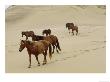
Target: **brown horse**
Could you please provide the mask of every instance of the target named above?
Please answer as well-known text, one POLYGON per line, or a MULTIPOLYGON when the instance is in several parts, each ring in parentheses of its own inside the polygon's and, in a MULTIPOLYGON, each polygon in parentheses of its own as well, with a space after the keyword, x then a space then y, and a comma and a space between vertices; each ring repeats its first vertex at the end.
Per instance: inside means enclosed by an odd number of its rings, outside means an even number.
POLYGON ((70 30, 71 28, 72 32, 74 36, 74 31, 76 31, 76 36, 78 33, 78 26, 74 26, 74 24, 72 23, 67 23, 66 26, 66 28, 68 28, 70 34, 70 30))
POLYGON ((74 26, 74 24, 72 23, 66 23, 66 28, 70 27, 71 25, 74 26))
POLYGON ((44 59, 43 64, 44 66, 47 62, 46 58, 47 54, 48 47, 49 49, 49 56, 51 60, 52 54, 51 49, 51 45, 49 41, 43 40, 37 42, 33 41, 21 40, 19 51, 21 52, 26 46, 29 57, 29 64, 28 68, 32 67, 31 66, 31 56, 32 54, 35 55, 36 59, 38 63, 38 66, 40 66, 40 61, 39 63, 38 56, 39 54, 43 54, 44 55, 44 59))
POLYGON ((26 40, 27 40, 29 36, 30 37, 35 34, 34 33, 33 31, 24 31, 20 34, 22 34, 22 38, 24 34, 26 36, 26 40))
POLYGON ((56 50, 59 54, 59 52, 58 50, 62 51, 61 50, 58 39, 57 37, 53 35, 47 36, 45 36, 33 35, 32 38, 33 41, 45 40, 50 42, 52 44, 53 48, 53 52, 51 53, 54 53, 55 46, 56 46, 56 50))
POLYGON ((45 29, 45 31, 44 29, 42 33, 43 35, 46 34, 46 36, 47 36, 51 34, 51 30, 49 29, 45 29))

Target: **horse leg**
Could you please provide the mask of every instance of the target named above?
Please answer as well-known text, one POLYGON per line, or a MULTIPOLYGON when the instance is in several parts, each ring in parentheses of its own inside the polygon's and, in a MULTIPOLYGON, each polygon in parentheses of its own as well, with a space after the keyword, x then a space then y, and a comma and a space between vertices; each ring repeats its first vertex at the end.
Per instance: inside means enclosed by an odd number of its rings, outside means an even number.
POLYGON ((76 36, 78 33, 78 28, 76 31, 76 36))
POLYGON ((74 32, 72 31, 73 36, 74 34, 74 32))
POLYGON ((29 68, 31 68, 31 54, 29 54, 29 63, 30 63, 28 67, 29 68))
POLYGON ((47 54, 47 50, 45 50, 44 54, 43 52, 44 58, 44 60, 42 65, 45 65, 47 62, 46 58, 47 54))
POLYGON ((72 32, 74 36, 74 30, 72 28, 72 32))
POLYGON ((35 55, 36 59, 38 63, 38 66, 40 66, 40 63, 38 59, 38 55, 35 55))
POLYGON ((54 52, 55 46, 53 44, 52 47, 53 45, 53 50, 52 55, 54 52))
POLYGON ((69 35, 70 33, 70 29, 68 29, 69 31, 69 35))
POLYGON ((59 53, 58 48, 56 43, 55 47, 56 45, 56 49, 57 53, 59 53))

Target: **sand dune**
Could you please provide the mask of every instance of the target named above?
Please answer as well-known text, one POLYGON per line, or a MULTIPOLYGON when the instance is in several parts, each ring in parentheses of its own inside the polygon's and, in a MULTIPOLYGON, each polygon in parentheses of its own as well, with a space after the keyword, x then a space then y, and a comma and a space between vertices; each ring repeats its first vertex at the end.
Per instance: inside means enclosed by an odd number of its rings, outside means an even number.
MULTIPOLYGON (((6 43, 5 47, 6 53, 6 72, 9 73, 37 73, 37 72, 42 73, 70 73, 102 73, 106 72, 106 17, 105 13, 106 11, 105 6, 10 6, 6 11, 6 15, 5 13, 6 19, 6 43), (33 30, 36 34, 40 35, 42 34, 42 30, 47 28, 49 28, 52 30, 52 34, 58 36, 59 40, 62 50, 59 54, 55 52, 55 55, 54 53, 51 61, 48 56, 47 58, 48 62, 47 65, 42 66, 37 66, 37 61, 36 61, 34 56, 32 56, 32 68, 29 69, 27 68, 29 63, 27 50, 25 49, 21 52, 18 51, 20 42, 20 39, 25 39, 25 37, 21 38, 21 31, 29 30, 33 30), (78 36, 72 36, 74 35, 68 33, 68 31, 64 25, 68 22, 74 22, 79 28, 79 32, 78 36)), ((43 55, 39 55, 40 61, 41 63, 43 60, 43 55)), ((31 38, 28 39, 31 40, 31 38)))

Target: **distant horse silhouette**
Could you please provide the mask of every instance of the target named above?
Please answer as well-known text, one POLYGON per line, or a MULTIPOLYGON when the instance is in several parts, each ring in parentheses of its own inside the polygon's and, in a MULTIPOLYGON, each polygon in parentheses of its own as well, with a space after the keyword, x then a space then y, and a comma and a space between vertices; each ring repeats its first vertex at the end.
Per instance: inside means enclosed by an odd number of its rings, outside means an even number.
POLYGON ((24 34, 26 36, 26 40, 27 40, 29 36, 30 37, 35 34, 34 33, 33 31, 24 31, 20 34, 22 34, 22 38, 24 34))
POLYGON ((19 51, 21 52, 26 46, 29 57, 29 64, 28 68, 31 68, 31 56, 32 54, 35 55, 36 59, 38 63, 38 66, 40 66, 40 61, 39 63, 38 56, 39 54, 43 54, 44 55, 44 59, 43 64, 44 66, 47 62, 47 59, 46 59, 48 47, 49 49, 49 56, 51 60, 52 54, 51 49, 51 45, 49 41, 43 40, 37 42, 33 41, 21 40, 19 51))
POLYGON ((56 50, 59 54, 59 52, 58 50, 62 51, 61 50, 58 39, 57 37, 53 35, 47 36, 45 36, 33 35, 32 38, 33 41, 45 40, 50 42, 52 44, 53 48, 52 54, 53 53, 54 53, 55 46, 56 46, 56 50))
POLYGON ((70 27, 71 25, 74 26, 74 24, 72 23, 66 23, 66 28, 70 27))
POLYGON ((70 30, 71 28, 72 32, 74 36, 74 31, 76 31, 76 36, 78 33, 78 26, 74 26, 74 24, 72 23, 67 23, 66 26, 66 28, 68 28, 70 34, 70 30))
POLYGON ((42 33, 43 35, 46 34, 46 36, 47 36, 51 34, 51 30, 49 29, 45 29, 45 31, 44 29, 42 33))

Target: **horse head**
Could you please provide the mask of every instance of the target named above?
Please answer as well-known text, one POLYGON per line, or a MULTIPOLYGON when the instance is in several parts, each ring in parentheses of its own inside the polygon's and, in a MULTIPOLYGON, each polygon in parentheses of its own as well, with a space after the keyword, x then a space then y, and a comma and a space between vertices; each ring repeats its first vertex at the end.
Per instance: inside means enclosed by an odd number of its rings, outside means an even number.
POLYGON ((21 52, 26 46, 26 41, 25 40, 21 40, 20 45, 19 51, 21 52))
POLYGON ((43 31, 42 34, 43 36, 45 33, 45 31, 43 31))
POLYGON ((25 32, 21 32, 23 38, 24 33, 25 32))

